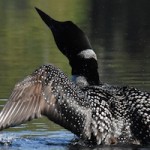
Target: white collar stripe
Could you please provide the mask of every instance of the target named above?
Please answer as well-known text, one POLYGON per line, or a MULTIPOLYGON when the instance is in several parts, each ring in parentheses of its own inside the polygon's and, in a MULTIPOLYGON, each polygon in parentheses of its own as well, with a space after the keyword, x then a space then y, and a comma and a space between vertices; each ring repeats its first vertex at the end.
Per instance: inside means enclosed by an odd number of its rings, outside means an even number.
POLYGON ((87 59, 94 58, 96 61, 97 59, 97 57, 95 53, 92 49, 88 49, 84 50, 77 54, 80 56, 87 59))

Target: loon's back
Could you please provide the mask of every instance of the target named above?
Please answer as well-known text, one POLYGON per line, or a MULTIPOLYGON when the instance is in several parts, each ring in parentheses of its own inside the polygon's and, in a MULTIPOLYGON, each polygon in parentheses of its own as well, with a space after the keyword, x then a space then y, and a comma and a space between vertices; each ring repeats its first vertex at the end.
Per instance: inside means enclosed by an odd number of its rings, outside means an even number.
POLYGON ((146 144, 150 144, 150 93, 141 91, 135 88, 126 87, 124 90, 124 93, 126 101, 128 113, 128 116, 130 120, 130 127, 133 135, 135 139, 139 140, 141 143, 146 144))

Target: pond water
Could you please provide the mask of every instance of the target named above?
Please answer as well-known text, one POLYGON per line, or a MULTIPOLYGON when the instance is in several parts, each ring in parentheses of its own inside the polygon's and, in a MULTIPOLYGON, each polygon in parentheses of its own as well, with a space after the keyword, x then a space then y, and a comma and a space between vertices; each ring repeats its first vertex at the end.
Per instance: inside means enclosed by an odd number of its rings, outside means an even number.
MULTIPOLYGON (((54 0, 48 0, 42 1, 38 0, 34 1, 30 0, 26 1, 21 1, 17 0, 13 1, 9 0, 1 0, 0 3, 0 106, 2 107, 8 98, 15 84, 33 71, 42 64, 51 63, 59 67, 69 76, 71 70, 67 60, 58 50, 55 44, 52 34, 33 8, 36 6, 53 17, 58 20, 71 20, 75 23, 87 34, 98 57, 100 80, 112 84, 134 86, 142 90, 150 91, 150 32, 150 1, 148 0, 134 2, 129 0, 123 1, 118 0, 114 1, 95 0, 94 1, 78 0, 74 1, 66 0, 62 1, 54 0)), ((21 126, 5 130, 0 132, 0 149, 10 150, 17 149, 29 150, 32 149, 76 149, 76 147, 69 144, 74 137, 74 135, 55 124, 49 121, 45 118, 41 118, 22 125, 21 126)), ((115 146, 104 146, 93 148, 94 149, 106 150, 137 149, 145 150, 150 148, 148 147, 125 145, 119 145, 115 146)), ((93 149, 86 147, 78 147, 78 149, 93 149)))

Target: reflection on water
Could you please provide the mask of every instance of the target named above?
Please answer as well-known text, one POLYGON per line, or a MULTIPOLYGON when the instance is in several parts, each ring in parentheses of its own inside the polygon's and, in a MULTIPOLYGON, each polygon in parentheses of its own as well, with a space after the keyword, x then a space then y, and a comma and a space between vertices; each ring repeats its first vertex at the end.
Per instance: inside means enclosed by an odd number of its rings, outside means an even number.
MULTIPOLYGON (((96 0, 92 1, 80 0, 73 1, 67 0, 62 1, 54 0, 45 0, 44 3, 40 0, 34 1, 21 1, 17 0, 13 1, 9 0, 0 0, 0 7, 0 69, 0 106, 3 106, 10 94, 16 82, 22 79, 40 65, 46 63, 52 63, 59 67, 70 77, 70 68, 67 59, 58 51, 53 39, 52 34, 42 21, 34 9, 34 6, 37 6, 58 20, 72 20, 87 33, 98 56, 100 77, 102 81, 113 84, 122 84, 135 86, 141 89, 149 91, 150 89, 150 51, 149 53, 150 45, 150 0, 138 1, 129 1, 131 0, 122 1, 118 0, 114 1, 96 0)), ((2 145, 0 149, 41 149, 41 147, 45 149, 75 149, 77 148, 67 146, 74 136, 60 127, 47 120, 46 118, 42 118, 23 125, 13 128, 1 132, 0 137, 2 143, 12 143, 12 146, 2 145)), ((94 148, 102 150, 124 149, 124 147, 117 146, 119 147, 104 147, 94 148)), ((129 150, 135 148, 132 146, 128 146, 129 150)), ((78 149, 91 149, 81 147, 78 149)), ((144 150, 149 148, 140 148, 144 150)))

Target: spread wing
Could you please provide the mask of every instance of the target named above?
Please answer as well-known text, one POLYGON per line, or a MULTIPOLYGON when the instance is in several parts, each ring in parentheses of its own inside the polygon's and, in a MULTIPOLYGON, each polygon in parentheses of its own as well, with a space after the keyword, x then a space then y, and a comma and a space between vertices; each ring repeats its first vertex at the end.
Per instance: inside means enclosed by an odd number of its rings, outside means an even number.
POLYGON ((42 96, 42 82, 39 80, 34 77, 36 76, 28 76, 21 82, 17 84, 16 85, 8 101, 0 113, 0 130, 13 126, 15 126, 32 119, 40 117, 42 114, 42 110, 44 109, 45 103, 45 102, 42 96))

